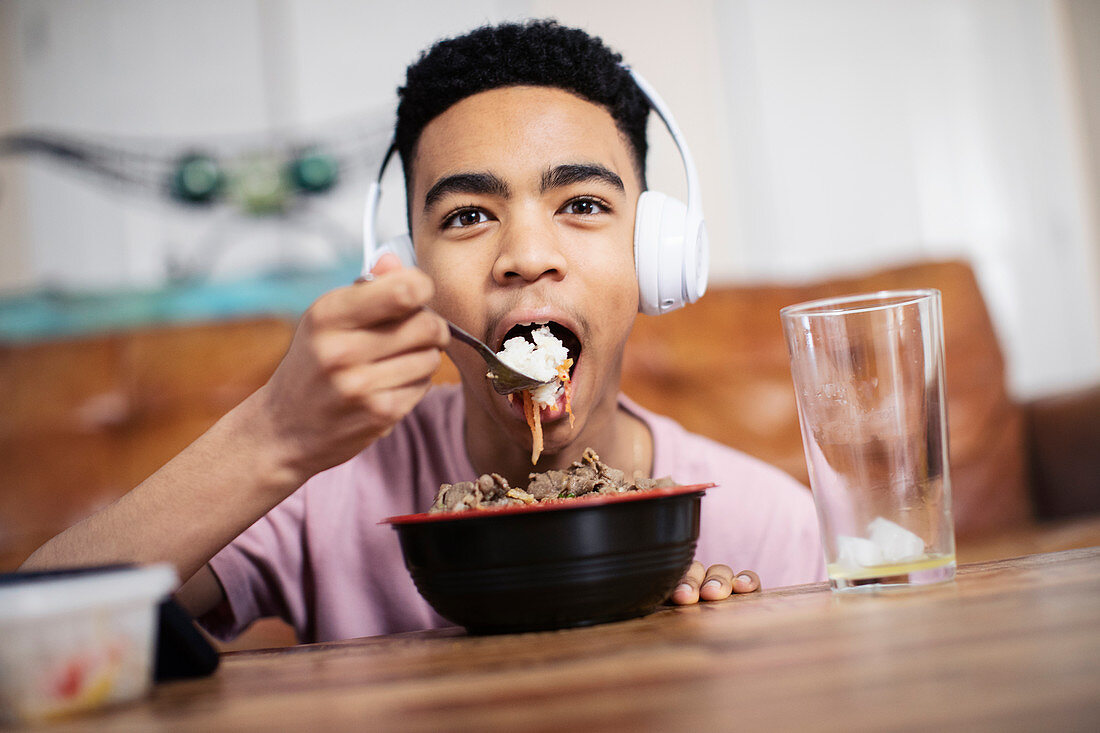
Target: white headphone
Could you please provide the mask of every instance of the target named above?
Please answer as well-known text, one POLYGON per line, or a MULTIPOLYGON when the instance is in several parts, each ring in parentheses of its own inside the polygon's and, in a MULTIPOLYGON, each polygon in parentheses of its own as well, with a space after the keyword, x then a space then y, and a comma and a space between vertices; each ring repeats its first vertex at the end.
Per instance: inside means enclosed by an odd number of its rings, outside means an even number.
MULTIPOLYGON (((688 198, 687 205, 672 197, 657 191, 642 191, 637 203, 634 233, 634 255, 639 288, 639 311, 650 315, 662 314, 696 301, 705 293, 709 263, 708 239, 701 204, 698 177, 692 156, 672 115, 662 98, 636 71, 625 67, 664 123, 679 150, 685 168, 688 198)), ((415 266, 415 255, 410 235, 405 233, 381 243, 377 242, 375 229, 381 193, 381 179, 394 150, 392 144, 383 160, 377 180, 371 183, 367 194, 364 217, 364 274, 368 273, 380 257, 387 252, 397 255, 406 266, 415 266)))

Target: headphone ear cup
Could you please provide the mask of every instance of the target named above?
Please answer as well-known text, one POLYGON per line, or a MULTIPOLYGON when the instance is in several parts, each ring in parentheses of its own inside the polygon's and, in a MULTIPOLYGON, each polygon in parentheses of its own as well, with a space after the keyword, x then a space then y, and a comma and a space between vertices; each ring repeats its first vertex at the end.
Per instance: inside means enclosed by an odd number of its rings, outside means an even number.
POLYGON ((639 310, 646 315, 656 315, 674 310, 685 305, 684 293, 689 291, 685 286, 685 243, 687 208, 683 203, 661 192, 645 191, 638 198, 634 237, 636 270, 639 287, 639 310))
POLYGON ((684 279, 688 303, 694 303, 704 295, 707 289, 709 268, 709 238, 705 222, 700 220, 689 225, 687 232, 688 240, 685 244, 685 254, 684 279))
POLYGON ((639 311, 650 316, 659 313, 658 273, 659 267, 658 259, 660 202, 653 199, 660 195, 655 192, 643 191, 637 200, 634 234, 634 252, 639 291, 639 311))
POLYGON ((411 241, 411 237, 407 234, 403 234, 387 240, 379 245, 375 250, 373 266, 382 255, 388 252, 397 255, 405 267, 416 267, 416 261, 415 252, 411 241))

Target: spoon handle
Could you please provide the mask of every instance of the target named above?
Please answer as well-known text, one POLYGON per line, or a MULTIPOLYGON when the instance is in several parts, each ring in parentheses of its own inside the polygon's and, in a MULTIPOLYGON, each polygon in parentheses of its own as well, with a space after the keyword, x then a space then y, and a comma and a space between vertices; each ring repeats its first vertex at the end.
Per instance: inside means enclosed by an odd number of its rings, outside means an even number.
POLYGON ((448 320, 444 319, 452 336, 476 349, 484 358, 490 358, 497 362, 497 357, 488 346, 478 339, 448 320))

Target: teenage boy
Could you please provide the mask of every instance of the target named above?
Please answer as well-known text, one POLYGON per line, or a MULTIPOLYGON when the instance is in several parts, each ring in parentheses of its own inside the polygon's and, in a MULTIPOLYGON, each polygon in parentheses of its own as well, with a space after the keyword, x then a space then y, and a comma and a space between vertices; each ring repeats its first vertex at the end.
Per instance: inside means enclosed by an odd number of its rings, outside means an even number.
POLYGON ((374 267, 375 280, 328 292, 304 314, 287 354, 269 381, 163 468, 118 501, 48 542, 27 561, 26 568, 109 561, 171 561, 186 581, 177 596, 217 635, 231 637, 259 617, 277 615, 293 624, 301 641, 327 640, 429 627, 445 623, 421 600, 404 568, 395 535, 380 519, 425 510, 441 483, 468 480, 492 471, 523 487, 528 473, 566 467, 589 446, 611 467, 693 483, 718 482, 704 500, 698 558, 733 562, 758 573, 735 576, 728 566, 695 564, 670 599, 677 604, 720 599, 737 592, 824 579, 813 503, 806 489, 774 467, 684 430, 619 394, 622 354, 640 302, 633 247, 636 204, 645 185, 646 123, 650 105, 617 54, 582 31, 543 21, 483 28, 435 45, 408 69, 398 110, 394 141, 405 171, 408 218, 418 270, 387 254, 374 267), (451 344, 444 322, 425 305, 498 349, 508 331, 548 322, 565 335, 573 356, 570 424, 563 401, 541 413, 545 449, 532 468, 531 435, 521 407, 493 391, 480 358, 464 344, 451 344), (459 368, 462 385, 429 389, 444 349, 459 368))

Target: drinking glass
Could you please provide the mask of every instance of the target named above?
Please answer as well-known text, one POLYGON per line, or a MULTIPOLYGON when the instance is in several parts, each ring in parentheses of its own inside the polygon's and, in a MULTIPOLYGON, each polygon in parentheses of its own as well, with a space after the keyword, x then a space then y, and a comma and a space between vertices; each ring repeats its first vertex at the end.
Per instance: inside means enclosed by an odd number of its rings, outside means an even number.
POLYGON ((837 591, 914 586, 951 580, 956 572, 948 455, 941 298, 938 290, 905 290, 823 299, 782 308, 781 317, 788 346, 803 440, 831 587, 837 591))

